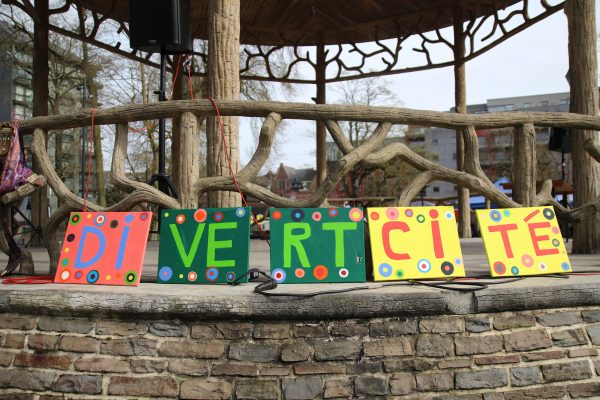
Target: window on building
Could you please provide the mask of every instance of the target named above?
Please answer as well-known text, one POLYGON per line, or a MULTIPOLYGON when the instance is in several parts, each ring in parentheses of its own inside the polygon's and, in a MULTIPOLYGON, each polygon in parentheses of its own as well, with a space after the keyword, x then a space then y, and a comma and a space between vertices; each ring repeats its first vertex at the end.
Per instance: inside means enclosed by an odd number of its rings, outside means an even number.
POLYGON ((14 116, 17 118, 27 118, 29 113, 28 114, 28 110, 25 106, 16 104, 18 105, 14 105, 13 112, 14 110, 14 116))
POLYGON ((439 141, 438 140, 437 138, 433 138, 432 140, 432 144, 435 145, 437 145, 439 141))
POLYGON ((28 103, 31 101, 32 95, 32 89, 22 85, 15 85, 15 94, 14 99, 19 102, 28 103))
POLYGON ((285 188, 285 182, 284 180, 280 180, 279 183, 279 188, 280 190, 284 190, 285 188))
POLYGON ((440 191, 440 187, 436 186, 433 187, 433 192, 435 193, 439 193, 440 191))
POLYGON ((453 153, 452 155, 452 159, 455 160, 457 159, 457 157, 456 153, 453 153))
POLYGON ((527 102, 523 104, 523 108, 530 108, 532 107, 532 103, 531 102, 527 102))

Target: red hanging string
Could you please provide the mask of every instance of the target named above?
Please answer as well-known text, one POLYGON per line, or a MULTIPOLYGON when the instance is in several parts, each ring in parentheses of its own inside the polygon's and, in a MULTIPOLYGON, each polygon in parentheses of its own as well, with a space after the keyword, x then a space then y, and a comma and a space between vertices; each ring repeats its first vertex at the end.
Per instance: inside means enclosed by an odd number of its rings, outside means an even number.
POLYGON ((190 97, 193 101, 194 99, 193 91, 192 76, 191 78, 192 63, 193 59, 190 59, 190 57, 188 54, 188 63, 189 61, 188 70, 188 80, 190 93, 190 97))
POLYGON ((83 212, 86 212, 87 208, 87 204, 88 192, 90 184, 91 178, 91 166, 93 146, 94 134, 94 122, 95 108, 91 108, 91 131, 89 147, 89 154, 87 168, 87 179, 84 197, 83 212))

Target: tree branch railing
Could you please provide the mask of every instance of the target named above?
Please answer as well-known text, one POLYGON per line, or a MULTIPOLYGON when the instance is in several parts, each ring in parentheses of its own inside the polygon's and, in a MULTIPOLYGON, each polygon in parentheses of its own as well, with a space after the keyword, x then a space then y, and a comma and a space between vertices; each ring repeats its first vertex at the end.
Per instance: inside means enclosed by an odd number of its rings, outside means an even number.
MULTIPOLYGON (((264 117, 257 147, 249 163, 236 174, 236 180, 242 192, 277 207, 316 207, 326 203, 328 193, 355 167, 372 167, 381 166, 395 159, 408 163, 421 173, 406 186, 395 202, 399 206, 407 206, 427 184, 433 181, 451 182, 479 193, 499 206, 509 208, 524 206, 553 205, 559 217, 569 221, 579 221, 600 210, 600 198, 575 209, 566 209, 551 196, 552 181, 545 181, 539 193, 535 193, 535 168, 531 168, 531 162, 535 163, 535 140, 531 140, 535 127, 557 127, 593 130, 600 130, 600 118, 578 114, 521 112, 478 114, 474 115, 405 109, 401 108, 271 102, 217 101, 221 116, 264 117), (295 200, 283 197, 252 182, 269 157, 278 126, 284 119, 313 120, 323 121, 344 157, 333 163, 323 184, 305 199, 295 200), (388 133, 395 124, 402 124, 459 129, 465 140, 465 171, 457 171, 420 156, 403 143, 395 143, 382 147, 388 133), (514 196, 521 204, 508 197, 491 182, 481 169, 476 129, 514 127, 514 155, 530 154, 513 178, 514 196), (354 147, 348 140, 338 121, 376 122, 378 126, 368 139, 354 147)), ((182 100, 143 105, 128 105, 94 112, 94 124, 116 125, 116 136, 111 173, 111 178, 116 186, 128 193, 121 201, 106 208, 89 202, 86 207, 91 211, 122 211, 143 203, 150 203, 166 208, 180 208, 197 207, 200 195, 212 191, 238 191, 235 183, 231 176, 200 177, 198 163, 197 139, 199 134, 197 118, 217 115, 210 100, 182 100), (182 177, 180 185, 180 201, 172 199, 146 183, 134 181, 127 177, 125 171, 128 123, 149 119, 181 117, 181 136, 187 147, 180 149, 179 170, 182 177)), ((44 235, 50 256, 51 268, 57 266, 59 250, 56 234, 59 224, 67 218, 69 213, 83 208, 83 199, 71 192, 58 177, 46 151, 44 131, 87 126, 91 124, 91 110, 82 110, 74 114, 31 118, 20 122, 21 130, 35 130, 32 151, 42 168, 41 172, 61 201, 61 206, 51 216, 44 235)), ((600 152, 594 143, 586 143, 585 149, 593 157, 600 160, 600 152)))

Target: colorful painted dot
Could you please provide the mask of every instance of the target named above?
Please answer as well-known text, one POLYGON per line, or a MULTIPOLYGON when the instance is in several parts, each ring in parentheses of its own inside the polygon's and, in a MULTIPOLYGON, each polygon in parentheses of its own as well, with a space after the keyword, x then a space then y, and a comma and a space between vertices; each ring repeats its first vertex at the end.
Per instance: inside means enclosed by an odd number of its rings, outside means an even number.
POLYGON ((208 281, 214 281, 218 278, 219 274, 219 272, 217 268, 213 267, 209 268, 208 268, 205 273, 205 276, 208 281))
POLYGON ((403 278, 404 274, 405 273, 401 270, 397 270, 396 273, 396 277, 399 278, 403 278))
POLYGON ((173 271, 171 267, 167 266, 164 266, 160 268, 159 273, 158 275, 160 280, 165 281, 167 281, 171 279, 173 274, 173 271))
POLYGON ((81 218, 79 214, 74 214, 71 216, 70 223, 73 225, 75 225, 79 223, 81 218))
POLYGON ((145 221, 148 217, 148 213, 142 213, 140 216, 140 220, 143 221, 145 221))
POLYGON ((410 218, 411 217, 413 216, 413 210, 411 209, 406 209, 405 212, 405 216, 410 218))
POLYGON ((391 265, 387 263, 383 263, 381 264, 380 264, 378 269, 379 273, 381 276, 386 278, 392 275, 393 269, 391 265))
POLYGON ((445 214, 445 218, 449 220, 451 220, 453 218, 454 214, 452 212, 448 212, 445 214))
POLYGON ((207 217, 207 213, 206 210, 202 209, 199 209, 194 212, 194 220, 199 223, 201 223, 205 221, 207 217))
POLYGON ((62 272, 60 276, 62 280, 66 281, 70 276, 70 274, 69 270, 66 270, 62 272))
POLYGON ((279 268, 272 271, 272 275, 273 279, 275 279, 277 283, 281 283, 285 281, 286 279, 286 273, 283 269, 279 268))
POLYGON ((349 271, 345 268, 343 268, 339 270, 339 276, 342 278, 347 278, 349 274, 349 271))
POLYGON ((280 220, 282 217, 282 213, 278 210, 277 210, 272 213, 271 212, 271 217, 275 220, 280 220))
POLYGON ((108 275, 105 277, 106 281, 110 281, 112 279, 111 275, 108 275))
POLYGON ((328 211, 328 215, 331 217, 337 217, 338 213, 338 210, 334 208, 330 208, 328 211))
POLYGON ((130 285, 134 284, 137 280, 138 279, 138 275, 137 272, 133 271, 129 271, 125 273, 125 278, 124 280, 126 285, 130 285))
POLYGON ((546 271, 547 269, 548 268, 546 263, 542 262, 541 261, 538 265, 538 268, 542 271, 546 271))
POLYGON ((510 210, 507 209, 503 210, 503 212, 504 216, 509 217, 510 217, 511 213, 510 214, 510 210))
POLYGON ((64 253, 69 253, 70 251, 70 247, 69 249, 68 247, 64 249, 64 253))
POLYGON ((425 222, 425 218, 426 219, 424 215, 420 214, 416 216, 416 218, 419 223, 421 223, 425 222))
POLYGON ((132 214, 127 214, 124 218, 124 222, 129 224, 129 223, 133 222, 134 218, 134 215, 132 214))
POLYGON ((112 220, 110 223, 110 227, 114 229, 114 228, 118 227, 118 221, 116 220, 112 220))
POLYGON ((184 214, 180 214, 176 216, 175 220, 177 224, 183 224, 186 220, 186 218, 184 214))
POLYGON ((181 279, 183 279, 184 275, 183 274, 179 274, 178 277, 181 279))
POLYGON ((372 212, 370 215, 370 219, 374 221, 377 221, 379 218, 379 213, 375 212, 372 212))
POLYGON ((316 211, 312 213, 312 219, 317 222, 321 221, 322 217, 322 214, 320 212, 316 211))
POLYGON ((391 207, 386 209, 386 215, 390 220, 394 220, 398 218, 398 210, 395 208, 391 207))
POLYGON ((429 212, 430 217, 434 219, 438 218, 439 215, 437 210, 433 209, 432 208, 429 212))
POLYGON ((213 218, 216 222, 220 222, 224 220, 224 213, 219 211, 214 214, 213 218))
POLYGON ((80 279, 83 275, 81 271, 77 271, 75 274, 75 278, 78 279, 80 279))
POLYGON ((238 208, 237 208, 235 212, 237 217, 240 218, 244 217, 246 214, 246 209, 242 207, 238 208))
POLYGON ((304 278, 305 274, 305 270, 301 268, 297 268, 294 272, 295 276, 298 278, 304 278))
POLYGON ((73 234, 68 234, 66 240, 69 242, 73 242, 75 239, 75 235, 73 234))
POLYGON ((363 218, 363 211, 357 208, 352 208, 349 212, 349 216, 350 220, 354 222, 358 222, 362 220, 363 218))
POLYGON ((63 265, 61 266, 67 267, 68 267, 68 266, 70 262, 71 261, 67 258, 64 258, 61 263, 63 265))
POLYGON ((425 273, 429 272, 430 271, 432 267, 431 262, 427 259, 420 259, 417 264, 417 267, 420 272, 425 273))
POLYGON ((560 229, 558 227, 554 226, 553 228, 552 226, 552 233, 554 234, 558 234, 560 233, 560 229))
POLYGON ((555 215, 553 210, 549 208, 545 208, 543 211, 543 214, 546 219, 550 220, 554 219, 554 217, 555 215))
POLYGON ((167 212, 165 212, 164 215, 165 218, 169 217, 171 215, 167 212))
POLYGON ((90 213, 89 212, 86 216, 87 219, 91 219, 92 218, 92 214, 90 213))
POLYGON ((196 272, 192 271, 188 273, 188 280, 191 282, 193 282, 197 280, 198 276, 196 272))
MULTIPOLYGON (((317 265, 313 270, 313 276, 318 280, 323 280, 327 278, 329 270, 323 265, 317 265)), ((337 214, 337 209, 336 211, 336 216, 337 214)))
POLYGON ((525 267, 532 267, 534 262, 532 255, 526 254, 524 255, 523 255, 521 259, 522 263, 525 267))
POLYGON ((511 272, 513 275, 517 275, 519 274, 519 270, 518 267, 514 266, 511 268, 511 272))
POLYGON ((571 268, 569 263, 568 262, 564 262, 561 264, 561 268, 565 271, 570 271, 571 268))
POLYGON ((494 210, 490 212, 490 219, 494 222, 500 222, 502 219, 502 215, 498 210, 494 210))
POLYGON ((454 271, 454 266, 451 262, 447 261, 444 261, 441 265, 441 270, 444 275, 452 275, 452 274, 454 271))
POLYGON ((97 226, 103 226, 106 221, 106 219, 104 215, 102 213, 95 218, 94 223, 97 226))
POLYGON ((555 239, 552 240, 552 244, 556 247, 559 247, 560 246, 560 242, 559 240, 555 238, 555 239))
POLYGON ((226 280, 229 282, 231 282, 235 280, 236 276, 236 274, 232 271, 230 271, 226 273, 226 280))
POLYGON ((299 222, 303 220, 304 218, 304 211, 301 209, 293 209, 291 213, 291 219, 296 222, 299 222))
POLYGON ((99 275, 98 271, 94 270, 91 270, 87 275, 87 281, 92 284, 98 281, 99 277, 99 275))
POLYGON ((462 264, 462 260, 461 258, 457 258, 454 260, 456 265, 460 265, 462 264))
POLYGON ((497 275, 504 275, 506 272, 506 266, 501 262, 497 262, 493 264, 493 269, 497 275))

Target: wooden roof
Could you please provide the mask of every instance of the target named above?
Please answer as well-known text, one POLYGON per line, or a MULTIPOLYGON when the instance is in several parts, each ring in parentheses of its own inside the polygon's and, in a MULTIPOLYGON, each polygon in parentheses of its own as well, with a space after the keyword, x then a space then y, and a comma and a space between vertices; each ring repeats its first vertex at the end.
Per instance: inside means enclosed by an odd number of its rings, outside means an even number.
MULTIPOLYGON (((479 16, 493 14, 498 10, 522 1, 520 0, 263 0, 241 0, 241 44, 281 45, 307 45, 356 43, 393 38, 450 26, 453 24, 453 12, 455 4, 460 4, 464 11, 464 20, 479 16)), ((128 7, 128 0, 73 0, 91 10, 96 11, 118 21, 127 21, 128 7)), ((192 33, 195 38, 206 38, 206 27, 208 20, 208 0, 190 0, 192 20, 192 33)))

